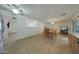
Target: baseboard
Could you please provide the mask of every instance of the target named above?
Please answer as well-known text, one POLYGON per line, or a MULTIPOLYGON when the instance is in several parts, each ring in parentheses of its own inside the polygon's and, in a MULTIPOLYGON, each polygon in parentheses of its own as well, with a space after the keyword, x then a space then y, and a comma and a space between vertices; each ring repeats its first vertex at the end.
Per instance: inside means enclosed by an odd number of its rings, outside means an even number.
POLYGON ((37 34, 26 37, 19 39, 16 40, 26 39, 37 36, 43 33, 39 33, 37 34))
POLYGON ((16 34, 16 32, 9 32, 11 33, 7 33, 10 34, 16 34))

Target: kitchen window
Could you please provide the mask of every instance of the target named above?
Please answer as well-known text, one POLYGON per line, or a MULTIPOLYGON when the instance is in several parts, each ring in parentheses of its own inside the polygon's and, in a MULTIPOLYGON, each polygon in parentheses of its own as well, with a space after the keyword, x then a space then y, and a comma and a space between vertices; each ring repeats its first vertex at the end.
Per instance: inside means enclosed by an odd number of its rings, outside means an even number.
POLYGON ((78 19, 77 17, 73 23, 73 31, 77 33, 79 33, 79 16, 78 19))

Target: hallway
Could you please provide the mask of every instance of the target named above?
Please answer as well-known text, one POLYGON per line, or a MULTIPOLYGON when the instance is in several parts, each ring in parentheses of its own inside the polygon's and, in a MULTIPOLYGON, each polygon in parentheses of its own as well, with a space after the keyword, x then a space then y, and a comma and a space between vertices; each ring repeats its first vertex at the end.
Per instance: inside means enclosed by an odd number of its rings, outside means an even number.
POLYGON ((66 36, 59 35, 55 38, 53 39, 55 40, 49 39, 43 39, 42 35, 40 34, 41 35, 32 36, 32 37, 19 40, 16 41, 14 45, 10 48, 9 49, 9 53, 15 53, 13 54, 19 53, 17 54, 21 53, 19 54, 29 53, 27 54, 31 53, 34 54, 37 53, 35 54, 41 53, 43 54, 48 53, 46 54, 50 53, 52 53, 56 54, 54 53, 61 54, 67 54, 71 53, 71 51, 68 44, 68 37, 66 36))
POLYGON ((1 4, 0 6, 0 10, 2 18, 3 19, 5 24, 4 23, 4 27, 5 29, 3 33, 1 30, 1 32, 3 35, 5 39, 4 41, 4 45, 5 53, 16 54, 33 54, 31 53, 36 54, 64 54, 79 53, 79 7, 78 3, 77 5, 71 4, 73 5, 67 4, 17 4, 19 5, 13 4, 1 4))
POLYGON ((10 0, 12 1, 6 0, 1 0, 0 9, 0 58, 3 59, 77 59, 79 55, 79 1, 75 0, 57 0, 59 1, 53 0, 22 0, 10 0))

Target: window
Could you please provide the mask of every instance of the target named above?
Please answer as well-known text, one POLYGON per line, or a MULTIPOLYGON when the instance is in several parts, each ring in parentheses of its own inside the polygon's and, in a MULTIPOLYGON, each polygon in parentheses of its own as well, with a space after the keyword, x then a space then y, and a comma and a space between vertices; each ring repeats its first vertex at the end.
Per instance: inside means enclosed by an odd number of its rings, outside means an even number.
POLYGON ((73 31, 79 33, 79 16, 73 23, 73 31))

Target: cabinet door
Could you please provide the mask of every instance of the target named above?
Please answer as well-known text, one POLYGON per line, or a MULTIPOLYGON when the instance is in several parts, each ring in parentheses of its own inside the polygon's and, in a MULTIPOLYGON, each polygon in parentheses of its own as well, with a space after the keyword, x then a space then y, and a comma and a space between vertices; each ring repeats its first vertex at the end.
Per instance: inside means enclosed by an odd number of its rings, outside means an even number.
POLYGON ((70 34, 68 38, 69 38, 69 45, 71 49, 72 47, 72 38, 70 34))
POLYGON ((77 43, 77 39, 76 37, 75 44, 74 53, 79 53, 79 44, 77 43))
POLYGON ((70 35, 69 36, 69 45, 72 50, 76 49, 75 48, 76 42, 76 38, 74 36, 70 35))
POLYGON ((76 39, 73 35, 72 37, 72 49, 74 50, 76 46, 76 39))
POLYGON ((77 44, 77 38, 75 36, 71 35, 69 35, 68 39, 69 37, 69 45, 72 51, 72 53, 79 53, 79 44, 77 44))

